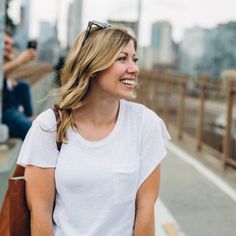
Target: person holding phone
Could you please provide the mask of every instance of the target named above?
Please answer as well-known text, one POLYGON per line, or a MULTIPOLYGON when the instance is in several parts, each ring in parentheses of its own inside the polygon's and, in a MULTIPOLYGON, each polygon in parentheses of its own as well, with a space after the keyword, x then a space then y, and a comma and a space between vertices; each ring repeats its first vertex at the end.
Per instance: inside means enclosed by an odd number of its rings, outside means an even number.
MULTIPOLYGON (((28 43, 28 46, 26 50, 21 53, 16 57, 14 56, 13 51, 13 40, 12 36, 6 33, 5 32, 4 39, 4 59, 3 72, 5 77, 9 76, 10 72, 11 73, 20 66, 35 59, 37 55, 36 48, 36 44, 28 43)), ((31 41, 30 41, 28 42, 33 42, 31 41)))
POLYGON ((4 62, 3 66, 4 82, 3 86, 2 109, 2 123, 6 124, 9 129, 10 137, 14 137, 24 139, 25 136, 32 124, 31 118, 33 114, 31 101, 30 88, 29 84, 25 81, 16 81, 11 78, 11 73, 22 65, 31 61, 34 60, 37 54, 36 50, 33 48, 29 48, 21 53, 16 57, 14 57, 13 52, 13 39, 11 35, 5 33, 4 38, 4 62))
POLYGON ((57 121, 53 110, 49 109, 40 114, 34 122, 24 141, 17 163, 25 167, 26 191, 27 200, 31 215, 31 236, 37 236, 134 236, 155 236, 154 215, 154 205, 158 196, 160 181, 160 163, 166 155, 165 141, 170 138, 164 123, 160 117, 142 104, 131 102, 135 97, 138 80, 139 69, 137 63, 137 43, 135 37, 125 28, 95 21, 90 21, 86 30, 79 34, 73 45, 62 70, 61 86, 58 90, 58 100, 54 107, 59 111, 60 117, 57 121), (59 153, 56 141, 63 142, 59 153))

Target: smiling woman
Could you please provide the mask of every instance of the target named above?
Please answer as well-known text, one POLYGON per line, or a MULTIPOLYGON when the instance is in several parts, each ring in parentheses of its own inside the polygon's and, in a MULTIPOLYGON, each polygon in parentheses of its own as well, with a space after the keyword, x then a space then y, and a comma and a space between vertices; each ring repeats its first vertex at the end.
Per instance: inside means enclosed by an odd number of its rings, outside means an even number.
POLYGON ((135 94, 135 89, 137 78, 138 71, 138 67, 136 64, 137 59, 133 41, 131 39, 122 49, 117 57, 117 58, 111 67, 101 72, 100 73, 98 79, 92 80, 91 87, 91 92, 93 88, 94 89, 98 90, 98 94, 102 95, 103 92, 106 97, 108 93, 109 94, 114 97, 115 95, 119 99, 125 98, 126 99, 130 99, 134 98, 135 94), (93 87, 93 82, 95 84, 93 87))
POLYGON ((154 236, 154 205, 158 195, 160 179, 160 163, 166 154, 165 141, 170 138, 163 121, 152 111, 143 105, 128 101, 134 98, 139 69, 136 63, 137 59, 136 50, 137 46, 136 39, 123 27, 93 21, 88 24, 87 29, 78 35, 68 56, 62 71, 61 82, 62 86, 58 91, 59 99, 55 106, 60 114, 60 119, 56 121, 54 113, 51 108, 38 116, 28 134, 22 147, 18 161, 19 165, 25 166, 26 190, 28 205, 31 210, 31 217, 32 235, 37 235, 106 236, 154 236), (56 140, 63 143, 59 154, 56 145, 56 140))

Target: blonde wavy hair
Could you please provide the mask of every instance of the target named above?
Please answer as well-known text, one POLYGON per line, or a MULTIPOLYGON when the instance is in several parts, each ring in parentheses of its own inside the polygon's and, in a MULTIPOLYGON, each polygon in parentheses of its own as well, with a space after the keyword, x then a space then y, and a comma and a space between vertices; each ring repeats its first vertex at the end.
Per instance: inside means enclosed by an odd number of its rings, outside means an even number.
POLYGON ((61 72, 61 88, 58 89, 57 93, 59 96, 58 102, 53 106, 59 110, 60 116, 57 126, 57 142, 67 142, 67 128, 72 127, 75 131, 75 127, 72 116, 72 111, 83 106, 83 99, 88 93, 90 81, 95 77, 98 72, 105 70, 111 66, 115 61, 123 47, 132 39, 136 50, 137 44, 135 37, 129 33, 127 28, 120 26, 113 26, 110 28, 101 29, 97 27, 92 28, 87 39, 83 42, 85 31, 81 32, 75 40, 66 60, 65 64, 61 72))

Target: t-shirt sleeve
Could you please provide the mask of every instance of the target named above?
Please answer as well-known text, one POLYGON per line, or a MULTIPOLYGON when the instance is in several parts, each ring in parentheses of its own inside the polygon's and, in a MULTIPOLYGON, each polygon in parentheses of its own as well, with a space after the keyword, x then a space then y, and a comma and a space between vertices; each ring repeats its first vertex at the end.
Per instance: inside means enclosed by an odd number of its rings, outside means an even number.
POLYGON ((54 113, 52 110, 48 110, 42 114, 33 122, 32 126, 26 136, 22 146, 18 157, 17 164, 23 166, 32 165, 44 168, 52 168, 56 167, 57 159, 59 152, 57 149, 56 140, 56 121, 54 113))
POLYGON ((140 163, 140 171, 139 186, 144 182, 146 178, 150 175, 167 154, 167 151, 165 145, 165 141, 170 140, 170 136, 164 123, 162 119, 157 116, 153 111, 148 109, 144 112, 143 119, 143 125, 141 135, 141 146, 140 150, 141 154, 140 153, 141 158, 140 163))

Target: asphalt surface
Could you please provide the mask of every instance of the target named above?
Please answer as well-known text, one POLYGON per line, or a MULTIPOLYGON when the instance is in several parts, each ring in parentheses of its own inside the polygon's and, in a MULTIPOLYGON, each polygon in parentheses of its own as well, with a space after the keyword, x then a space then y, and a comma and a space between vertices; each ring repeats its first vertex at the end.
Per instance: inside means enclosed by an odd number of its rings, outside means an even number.
MULTIPOLYGON (((186 236, 236 236, 236 201, 233 199, 202 173, 180 157, 177 153, 172 150, 168 149, 168 154, 162 163, 160 197, 165 206, 177 223, 177 225, 186 236)), ((161 227, 158 221, 157 223, 157 227, 161 227)))

